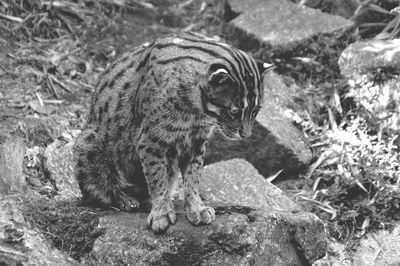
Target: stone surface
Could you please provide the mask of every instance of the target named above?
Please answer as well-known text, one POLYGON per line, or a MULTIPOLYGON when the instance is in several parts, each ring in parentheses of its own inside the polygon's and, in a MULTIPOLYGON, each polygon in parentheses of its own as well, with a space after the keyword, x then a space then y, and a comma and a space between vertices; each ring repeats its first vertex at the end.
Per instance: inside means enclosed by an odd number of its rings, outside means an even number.
POLYGON ((195 227, 188 222, 182 210, 178 205, 177 223, 162 235, 156 235, 146 228, 147 213, 131 214, 114 214, 101 218, 99 226, 106 229, 106 233, 97 239, 89 260, 84 262, 90 265, 198 265, 300 265, 310 263, 325 254, 325 240, 323 223, 310 214, 303 213, 277 212, 249 211, 245 209, 226 206, 215 206, 218 212, 216 219, 212 225, 195 227))
MULTIPOLYGON (((306 0, 304 3, 307 7, 314 8, 322 9, 324 13, 325 12, 331 14, 338 15, 347 18, 351 18, 354 14, 355 11, 359 5, 359 4, 358 0, 326 0, 322 1, 318 0, 306 0)), ((298 3, 301 1, 299 0, 290 0, 293 2, 298 3)))
POLYGON ((322 258, 316 261, 311 265, 315 266, 353 266, 352 261, 346 249, 346 245, 338 242, 332 238, 328 238, 328 250, 325 256, 322 258))
POLYGON ((366 78, 361 80, 360 83, 354 83, 354 80, 349 81, 352 95, 356 100, 359 103, 369 112, 371 124, 379 125, 383 128, 388 128, 396 131, 400 131, 400 76, 392 79, 378 83, 375 82, 366 78))
POLYGON ((210 203, 216 210, 217 215, 216 220, 209 226, 192 226, 187 219, 181 201, 175 202, 175 208, 177 212, 177 223, 169 228, 164 235, 156 235, 146 228, 147 213, 122 214, 116 213, 100 218, 99 227, 107 229, 105 233, 96 240, 93 251, 84 263, 91 265, 118 265, 122 264, 141 265, 302 265, 311 263, 325 254, 326 248, 326 237, 323 223, 313 214, 301 212, 293 202, 285 196, 281 191, 265 181, 249 163, 238 159, 217 163, 204 168, 201 189, 206 198, 218 201, 223 203, 210 203), (242 205, 257 206, 257 210, 242 205))
POLYGON ((352 79, 359 79, 363 75, 371 74, 371 72, 375 72, 379 68, 383 69, 388 68, 398 73, 400 69, 400 39, 395 39, 393 40, 375 40, 359 41, 349 45, 342 53, 339 59, 339 64, 341 72, 345 77, 352 79))
POLYGON ((14 196, 15 197, 6 197, 0 198, 0 265, 20 266, 21 265, 38 265, 45 266, 62 265, 71 266, 80 264, 62 252, 50 246, 49 244, 40 233, 32 229, 26 224, 22 213, 20 209, 21 202, 18 197, 14 196))
POLYGON ((250 163, 242 159, 234 159, 221 162, 204 167, 200 183, 200 190, 203 198, 212 202, 220 202, 241 205, 267 210, 272 209, 282 211, 299 211, 298 207, 292 200, 285 196, 281 190, 269 182, 262 176, 258 172, 250 163))
POLYGON ((308 166, 312 159, 312 154, 307 140, 303 135, 301 131, 295 127, 289 114, 298 111, 291 108, 295 105, 292 99, 294 92, 298 87, 294 84, 289 86, 283 82, 282 78, 273 72, 268 72, 264 77, 265 88, 264 101, 264 105, 257 116, 252 135, 248 139, 236 141, 228 140, 222 136, 217 136, 210 144, 207 151, 205 162, 207 164, 218 161, 235 158, 243 158, 252 163, 263 176, 267 177, 282 169, 284 170, 283 174, 296 174, 308 166))
POLYGON ((26 189, 26 184, 25 179, 23 173, 23 165, 25 150, 25 146, 22 138, 11 136, 0 136, 0 196, 18 192, 24 192, 26 189))
POLYGON ((400 79, 399 75, 400 67, 400 38, 393 40, 378 40, 362 41, 354 43, 344 50, 339 60, 339 64, 342 74, 349 79, 350 91, 349 96, 353 96, 357 102, 361 104, 370 114, 373 123, 380 124, 381 127, 385 127, 396 131, 400 131, 400 79))
POLYGON ((398 223, 393 230, 389 231, 380 231, 373 233, 369 233, 361 240, 359 245, 353 255, 353 261, 354 265, 366 266, 379 265, 400 265, 400 223, 398 223))
POLYGON ((57 141, 55 141, 46 148, 45 155, 47 159, 45 165, 49 171, 56 184, 58 190, 56 198, 59 199, 75 199, 81 196, 81 193, 77 182, 74 176, 73 171, 74 165, 73 152, 72 148, 74 144, 73 142, 63 145, 57 141))
POLYGON ((238 0, 228 0, 229 4, 233 11, 241 14, 229 23, 231 27, 233 35, 240 40, 241 39, 248 41, 242 45, 251 49, 262 46, 265 49, 280 50, 280 52, 287 51, 319 34, 330 34, 345 31, 353 26, 353 22, 338 16, 330 15, 319 10, 306 7, 301 7, 291 2, 284 0, 250 0, 246 1, 238 0))

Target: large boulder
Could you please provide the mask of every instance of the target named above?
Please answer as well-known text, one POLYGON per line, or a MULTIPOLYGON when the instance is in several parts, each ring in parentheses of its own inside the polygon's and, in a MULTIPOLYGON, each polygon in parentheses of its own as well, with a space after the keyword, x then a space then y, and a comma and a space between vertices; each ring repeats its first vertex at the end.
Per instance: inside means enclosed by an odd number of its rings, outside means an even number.
POLYGON ((229 161, 221 162, 205 167, 203 172, 202 187, 203 194, 206 198, 219 201, 219 203, 207 202, 216 209, 216 220, 209 226, 194 226, 189 223, 184 212, 182 202, 178 201, 175 205, 177 212, 177 223, 169 228, 164 235, 156 235, 146 228, 147 213, 113 213, 100 218, 99 227, 104 228, 106 232, 96 240, 93 250, 84 263, 91 265, 118 265, 122 264, 139 265, 288 265, 298 265, 309 264, 324 255, 326 250, 326 237, 323 223, 313 214, 303 212, 279 190, 269 183, 247 162, 243 160, 238 159, 229 161))
POLYGON ((248 139, 236 141, 228 140, 219 134, 210 144, 205 159, 206 164, 234 158, 243 158, 252 163, 263 176, 267 177, 274 174, 280 170, 284 170, 283 174, 297 174, 308 166, 313 157, 308 141, 304 136, 301 130, 294 126, 293 120, 291 114, 302 110, 294 110, 295 105, 293 96, 299 88, 294 84, 286 84, 279 75, 271 71, 264 75, 265 92, 264 97, 264 104, 256 118, 256 122, 253 128, 253 133, 248 139))
POLYGON ((228 3, 231 10, 239 15, 229 23, 228 36, 232 36, 233 41, 237 40, 237 45, 244 50, 259 51, 258 55, 264 59, 269 57, 269 55, 275 51, 286 52, 320 34, 340 34, 349 29, 353 26, 353 22, 342 17, 328 14, 316 9, 300 6, 286 0, 250 0, 246 1, 236 0, 229 0, 228 3))

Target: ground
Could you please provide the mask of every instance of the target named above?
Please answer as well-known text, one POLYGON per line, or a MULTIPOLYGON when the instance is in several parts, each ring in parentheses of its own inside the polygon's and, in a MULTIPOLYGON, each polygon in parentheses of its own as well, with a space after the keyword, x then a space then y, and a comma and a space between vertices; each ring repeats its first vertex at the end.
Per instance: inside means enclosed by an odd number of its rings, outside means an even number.
MULTIPOLYGON (((117 1, 61 1, 39 8, 38 1, 31 0, 27 1, 10 0, 0 3, 0 13, 9 15, 0 20, 0 105, 0 135, 9 134, 22 136, 28 147, 27 158, 34 157, 39 147, 44 148, 55 141, 70 142, 84 125, 89 101, 98 77, 109 63, 123 51, 167 33, 176 32, 182 29, 191 29, 224 41, 224 19, 229 19, 229 15, 222 16, 221 2, 193 0, 171 0, 131 1, 129 5, 122 5, 117 1)), ((361 182, 339 178, 340 174, 333 175, 331 168, 341 166, 343 175, 352 169, 350 161, 355 152, 370 152, 370 150, 346 150, 337 144, 326 128, 345 125, 350 128, 356 125, 358 135, 377 136, 378 128, 366 123, 361 111, 351 97, 347 97, 349 89, 346 82, 340 75, 337 63, 340 54, 347 45, 354 40, 351 33, 342 40, 332 43, 323 37, 314 39, 309 47, 299 47, 295 53, 298 59, 312 57, 319 64, 300 64, 296 61, 274 61, 279 66, 277 72, 301 85, 305 90, 298 94, 301 105, 314 107, 310 110, 311 120, 304 126, 310 136, 314 136, 312 144, 339 148, 334 154, 327 154, 327 149, 316 149, 316 158, 322 158, 321 154, 326 156, 324 160, 316 160, 310 173, 288 180, 276 179, 277 185, 306 209, 317 213, 329 226, 331 237, 348 243, 349 249, 366 230, 389 227, 398 216, 400 197, 388 188, 376 197, 376 190, 389 187, 378 185, 369 178, 380 165, 369 164, 363 170, 361 182), (373 205, 364 202, 370 196, 378 203, 373 205), (317 54, 311 49, 312 45, 319 47, 317 54), (326 169, 316 169, 324 164, 326 169), (368 191, 364 196, 363 191, 366 187, 368 191)), ((44 207, 39 204, 25 211, 29 221, 37 227, 48 230, 48 236, 55 246, 67 251, 75 258, 80 259, 90 247, 90 242, 102 233, 95 230, 96 216, 85 210, 77 222, 68 204, 44 207), (75 234, 65 234, 65 228, 51 227, 52 218, 71 221, 65 224, 68 228, 75 228, 75 234), (79 228, 73 226, 79 223, 85 226, 79 228)), ((25 167, 28 183, 40 193, 50 197, 56 192, 56 187, 41 168, 25 167)), ((399 181, 383 173, 382 179, 394 184, 399 181)), ((389 139, 394 135, 388 133, 382 137, 389 139)), ((360 158, 368 161, 370 157, 360 158)))

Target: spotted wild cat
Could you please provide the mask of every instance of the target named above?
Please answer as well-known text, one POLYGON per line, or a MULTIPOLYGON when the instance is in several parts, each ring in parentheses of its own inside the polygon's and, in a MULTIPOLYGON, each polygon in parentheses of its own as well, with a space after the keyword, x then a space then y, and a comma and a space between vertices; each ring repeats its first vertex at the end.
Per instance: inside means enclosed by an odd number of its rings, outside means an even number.
POLYGON ((187 216, 191 224, 210 224, 215 218, 214 209, 205 206, 200 198, 198 186, 206 143, 214 129, 219 129, 229 138, 239 139, 250 135, 252 124, 261 106, 263 99, 263 88, 261 74, 265 69, 245 53, 231 46, 194 33, 181 33, 162 37, 149 44, 138 47, 124 54, 106 70, 100 79, 93 97, 87 124, 78 138, 74 149, 76 157, 75 173, 85 202, 99 203, 115 206, 128 212, 139 207, 139 200, 150 197, 151 211, 148 217, 148 226, 155 232, 162 232, 177 220, 170 193, 180 171, 182 176, 187 216))

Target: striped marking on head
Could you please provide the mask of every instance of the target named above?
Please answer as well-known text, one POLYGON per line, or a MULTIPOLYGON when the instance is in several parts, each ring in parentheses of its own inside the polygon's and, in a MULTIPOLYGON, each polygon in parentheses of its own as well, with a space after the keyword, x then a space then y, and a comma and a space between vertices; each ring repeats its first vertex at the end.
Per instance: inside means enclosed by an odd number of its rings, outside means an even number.
POLYGON ((174 44, 180 44, 184 42, 184 40, 180 38, 174 38, 173 41, 174 44))
POLYGON ((244 98, 243 96, 243 109, 246 109, 248 106, 247 94, 244 98))
POLYGON ((245 109, 249 106, 249 102, 251 103, 258 104, 261 91, 260 85, 261 83, 260 74, 258 71, 257 66, 253 59, 248 55, 244 52, 238 49, 232 49, 231 56, 235 66, 239 75, 238 78, 240 81, 243 97, 243 105, 245 109), (254 99, 250 99, 248 98, 254 95, 254 99))
POLYGON ((241 97, 248 97, 247 102, 243 101, 244 106, 260 102, 261 84, 261 74, 259 73, 257 65, 253 59, 244 52, 227 44, 218 42, 214 40, 198 34, 189 32, 185 32, 170 38, 165 39, 154 46, 155 49, 172 48, 177 50, 174 56, 163 58, 162 63, 169 63, 189 59, 204 63, 210 62, 218 59, 222 61, 221 65, 224 65, 232 78, 238 85, 241 92, 241 97), (176 41, 178 39, 184 42, 176 41))

